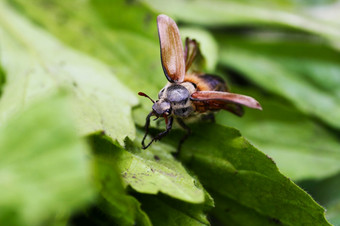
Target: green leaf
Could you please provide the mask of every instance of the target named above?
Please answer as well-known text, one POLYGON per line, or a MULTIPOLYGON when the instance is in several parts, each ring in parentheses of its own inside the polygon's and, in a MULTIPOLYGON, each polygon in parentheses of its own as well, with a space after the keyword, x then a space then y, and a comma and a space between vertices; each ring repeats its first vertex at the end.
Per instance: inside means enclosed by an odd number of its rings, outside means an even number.
MULTIPOLYGON (((96 11, 100 13, 98 15, 103 19, 101 20, 111 28, 115 30, 131 31, 133 33, 137 36, 141 35, 158 43, 158 36, 156 31, 155 33, 157 27, 156 20, 157 15, 151 11, 139 1, 134 1, 116 0, 113 5, 113 2, 109 0, 90 0, 91 7, 96 11)), ((140 39, 140 36, 135 38, 140 39)))
POLYGON ((339 189, 340 183, 340 173, 331 177, 320 180, 308 180, 302 181, 298 184, 305 189, 322 205, 327 209, 326 214, 327 219, 334 225, 340 225, 340 217, 339 213, 340 209, 340 193, 339 189))
MULTIPOLYGON (((116 165, 120 169, 119 165, 124 164, 117 160, 118 156, 132 156, 132 154, 127 152, 116 145, 112 145, 108 140, 96 136, 91 139, 92 146, 94 151, 97 180, 102 194, 106 200, 110 203, 110 206, 106 205, 104 206, 120 225, 136 224, 139 225, 149 225, 150 223, 145 213, 141 210, 137 201, 131 196, 125 194, 120 178, 116 172, 116 165), (124 155, 122 152, 126 152, 124 155)), ((180 172, 175 175, 174 171, 170 171, 164 167, 149 163, 145 160, 144 164, 136 163, 130 165, 131 170, 121 172, 125 181, 133 188, 140 192, 140 188, 145 189, 141 192, 154 193, 154 189, 148 190, 148 184, 159 187, 160 191, 172 196, 182 196, 185 198, 179 198, 187 201, 185 195, 186 189, 181 188, 186 183, 179 183, 180 179, 188 176, 183 175, 183 169, 175 169, 180 172), (162 179, 162 177, 180 177, 177 179, 173 180, 177 185, 177 191, 172 191, 160 190, 169 186, 168 179, 162 179), (146 174, 152 174, 148 168, 152 166, 153 174, 161 173, 157 176, 152 176, 155 178, 146 179, 146 174), (146 169, 138 173, 138 169, 133 169, 140 165, 146 169), (130 172, 134 174, 130 180, 129 176, 130 172), (132 178, 138 182, 129 182, 132 178), (160 182, 163 182, 162 186, 160 186, 160 182), (178 191, 183 191, 178 195, 178 191)), ((151 211, 151 216, 157 215, 159 206, 157 202, 163 203, 164 207, 171 209, 175 209, 186 218, 194 222, 199 222, 203 224, 209 224, 206 218, 205 212, 214 204, 209 194, 205 193, 205 197, 206 203, 202 204, 193 204, 187 203, 164 196, 157 196, 157 198, 150 198, 150 196, 135 194, 142 203, 143 210, 151 211), (156 207, 156 211, 148 209, 151 203, 156 207), (155 200, 155 203, 149 200, 155 200)), ((157 158, 159 162, 166 162, 165 156, 160 149, 157 153, 157 158)), ((133 143, 128 142, 128 147, 135 152, 139 150, 133 143)), ((172 160, 167 162, 169 168, 175 168, 170 166, 172 160)), ((135 155, 134 161, 138 161, 139 156, 135 155)), ((171 212, 168 217, 174 217, 171 212)), ((154 225, 158 225, 153 221, 154 225)), ((153 154, 152 159, 154 158, 153 154)))
MULTIPOLYGON (((208 124, 201 124, 192 126, 193 134, 184 145, 180 157, 186 164, 198 177, 203 185, 209 192, 216 193, 223 197, 230 199, 260 214, 267 217, 268 220, 274 219, 288 225, 301 225, 306 224, 329 225, 324 216, 324 209, 315 202, 309 195, 280 173, 272 159, 262 153, 255 148, 244 139, 237 130, 218 125, 208 124)), ((169 137, 171 141, 177 139, 169 137)))
POLYGON ((47 98, 12 116, 0 128, 0 191, 0 223, 8 225, 39 225, 57 222, 68 217, 72 211, 84 207, 92 198, 93 190, 90 178, 90 169, 85 157, 88 153, 88 148, 84 141, 78 137, 70 110, 70 103, 67 98, 59 96, 47 98))
MULTIPOLYGON (((112 191, 107 191, 106 200, 105 202, 100 203, 100 209, 109 216, 112 222, 107 225, 112 225, 113 222, 115 226, 116 225, 135 225, 148 226, 152 226, 151 222, 148 215, 141 209, 141 203, 131 195, 127 195, 123 193, 118 196, 112 196, 112 194, 108 194, 108 192, 117 193, 112 191)), ((103 219, 101 220, 108 221, 103 219)))
POLYGON ((185 27, 180 29, 180 34, 182 39, 185 40, 186 37, 197 40, 199 43, 201 54, 203 55, 206 66, 205 71, 202 72, 212 72, 214 71, 218 61, 218 48, 217 43, 213 36, 208 32, 202 29, 190 27, 185 27))
MULTIPOLYGON (((223 36, 219 36, 218 40, 219 40, 224 49, 223 51, 227 51, 230 46, 256 54, 278 63, 286 69, 298 75, 298 77, 305 81, 305 86, 316 88, 323 92, 338 98, 340 97, 339 89, 340 83, 340 67, 339 52, 335 51, 323 43, 317 41, 309 36, 297 36, 281 33, 276 34, 272 32, 255 32, 251 33, 251 36, 237 36, 233 35, 223 36)), ((276 73, 271 76, 276 76, 276 73)))
POLYGON ((113 145, 107 140, 98 136, 92 136, 90 139, 93 151, 94 174, 96 179, 97 186, 101 194, 106 201, 102 209, 114 219, 117 224, 122 225, 151 225, 151 223, 147 216, 140 208, 140 203, 133 197, 127 194, 123 186, 119 171, 116 165, 118 164, 115 160, 115 154, 112 153, 121 151, 120 147, 113 145))
POLYGON ((241 119, 233 116, 223 117, 223 112, 220 118, 222 123, 239 129, 262 150, 274 158, 282 172, 296 180, 301 179, 326 177, 339 172, 338 164, 339 156, 339 142, 331 133, 296 110, 298 108, 307 114, 314 114, 333 126, 339 128, 338 115, 340 109, 339 90, 339 81, 340 68, 339 53, 322 44, 312 40, 304 41, 293 36, 282 36, 269 33, 254 33, 252 38, 236 36, 220 36, 218 39, 222 45, 221 62, 239 72, 265 89, 285 97, 295 104, 295 107, 283 100, 275 98, 269 99, 255 93, 248 94, 257 98, 263 106, 263 112, 251 111, 241 119))
POLYGON ((291 28, 309 32, 313 34, 319 35, 327 39, 334 47, 338 49, 340 35, 339 26, 333 23, 327 22, 323 20, 315 18, 312 14, 307 13, 301 10, 289 10, 278 7, 272 7, 271 5, 264 2, 253 3, 241 3, 235 0, 229 1, 222 1, 218 0, 210 1, 199 0, 187 1, 175 0, 171 1, 147 0, 142 0, 151 8, 158 12, 163 12, 174 18, 182 20, 186 22, 211 26, 236 25, 246 25, 261 26, 268 25, 291 28))
MULTIPOLYGON (((50 1, 44 4, 40 1, 29 2, 20 0, 14 0, 15 4, 30 18, 34 21, 38 21, 46 29, 68 44, 74 47, 97 57, 111 65, 113 67, 117 77, 136 93, 140 91, 144 92, 152 97, 156 97, 159 91, 167 82, 162 69, 159 52, 159 45, 157 32, 156 17, 152 12, 138 3, 128 4, 122 0, 116 1, 115 4, 107 4, 106 0, 87 2, 68 2, 67 4, 59 1, 50 1), (61 15, 68 18, 62 23, 59 21, 62 20, 61 15), (75 8, 79 9, 76 11, 72 10, 75 8)), ((197 29, 191 30, 191 34, 199 34, 199 37, 191 37, 200 39, 203 53, 206 57, 208 70, 212 70, 216 63, 217 49, 215 41, 209 33, 197 29)), ((145 98, 140 98, 141 108, 134 110, 134 119, 140 125, 144 124, 145 116, 150 110, 150 101, 145 98)))
POLYGON ((203 205, 198 205, 190 204, 176 200, 172 200, 168 198, 160 196, 153 196, 139 195, 138 198, 142 203, 142 207, 146 212, 149 216, 154 226, 155 225, 206 225, 210 225, 206 218, 205 214, 202 213, 203 205))
MULTIPOLYGON (((38 0, 30 1, 20 0, 10 1, 16 5, 18 9, 34 22, 38 21, 41 26, 69 45, 94 56, 109 64, 113 69, 117 77, 126 85, 136 93, 140 91, 144 92, 152 97, 156 97, 159 91, 167 82, 161 66, 156 22, 155 15, 148 9, 134 5, 126 6, 126 1, 122 0, 115 1, 115 4, 109 4, 104 7, 105 1, 92 1, 90 5, 88 1, 69 1, 65 2, 54 0, 38 0), (150 34, 146 36, 146 32, 136 33, 136 31, 143 31, 144 26, 150 34), (122 20, 124 24, 130 24, 127 26, 119 25, 122 20), (111 19, 107 22, 109 15, 111 19), (110 15, 106 14, 111 10, 110 15), (120 12, 115 14, 111 12, 120 12), (146 20, 142 18, 151 18, 146 20)), ((145 98, 139 98, 142 107, 134 111, 134 120, 140 125, 144 124, 145 116, 150 110, 150 101, 145 98)))
POLYGON ((312 6, 323 6, 319 8, 330 6, 331 6, 333 2, 334 3, 333 6, 336 5, 337 1, 338 0, 291 0, 294 2, 299 5, 312 6))
MULTIPOLYGON (((180 162, 176 161, 168 150, 174 151, 173 149, 161 143, 158 143, 145 150, 136 149, 133 145, 131 148, 135 149, 134 154, 124 151, 120 151, 116 158, 117 163, 123 177, 125 184, 130 186, 138 192, 150 194, 156 194, 160 192, 181 200, 192 203, 202 203, 205 199, 203 190, 198 180, 192 177, 185 169, 180 162)), ((141 138, 141 134, 138 132, 139 138, 141 138)))
POLYGON ((54 0, 42 1, 37 0, 29 2, 21 0, 14 0, 16 6, 29 18, 34 21, 38 21, 42 26, 64 42, 71 46, 86 52, 101 59, 111 65, 119 78, 134 90, 140 90, 142 87, 155 93, 155 96, 164 83, 165 77, 161 65, 157 32, 156 20, 150 19, 150 25, 153 29, 152 38, 146 38, 144 34, 135 33, 135 27, 143 27, 142 14, 147 15, 152 13, 151 11, 140 7, 124 7, 124 0, 117 0, 117 4, 106 6, 108 8, 115 7, 115 11, 122 12, 119 14, 110 14, 111 20, 120 21, 121 17, 126 17, 126 22, 131 26, 118 27, 110 23, 105 23, 100 15, 107 15, 102 6, 103 2, 92 1, 90 5, 87 1, 77 2, 63 2, 54 0), (60 24, 63 15, 67 20, 60 24), (139 15, 139 19, 133 18, 133 15, 139 15), (158 72, 161 76, 155 76, 158 72), (74 11, 75 6, 78 10, 74 11))
POLYGON ((253 97, 261 101, 263 111, 259 111, 247 109, 245 115, 241 118, 230 114, 226 112, 220 112, 217 116, 217 122, 223 125, 234 127, 238 129, 256 146, 265 153, 272 157, 277 164, 281 172, 295 181, 297 180, 315 178, 323 178, 340 172, 340 167, 338 163, 340 160, 340 143, 334 135, 320 125, 299 112, 295 107, 283 100, 277 97, 266 97, 255 92, 247 92, 242 89, 236 91, 253 97))
POLYGON ((120 83, 114 76, 109 67, 94 59, 66 47, 53 37, 47 33, 32 24, 27 22, 7 5, 1 2, 0 13, 0 37, 2 49, 1 62, 6 73, 7 81, 0 104, 0 109, 1 113, 0 118, 3 121, 14 112, 28 105, 33 101, 41 96, 56 92, 60 88, 69 90, 73 95, 73 111, 81 133, 85 135, 100 131, 104 131, 109 137, 122 143, 126 135, 133 139, 135 131, 133 122, 130 116, 131 112, 131 106, 137 104, 137 100, 135 96, 120 83))
POLYGON ((340 218, 339 214, 340 210, 340 202, 338 202, 334 204, 329 206, 327 210, 327 214, 326 216, 327 218, 330 222, 331 223, 335 226, 339 226, 340 224, 340 218))
POLYGON ((212 214, 216 219, 224 225, 249 225, 251 221, 251 226, 274 225, 282 224, 282 222, 277 219, 268 217, 263 215, 251 208, 247 207, 243 205, 238 202, 221 195, 217 193, 213 193, 213 196, 216 202, 215 203, 216 207, 213 209, 212 214))
POLYGON ((274 93, 276 93, 285 97, 294 103, 294 105, 306 113, 314 114, 329 124, 337 128, 340 128, 340 100, 335 96, 329 95, 329 93, 310 85, 308 81, 298 74, 286 68, 277 62, 260 54, 232 47, 222 49, 220 60, 226 65, 242 73, 248 77, 258 85, 274 93))
MULTIPOLYGON (((163 215, 167 213, 170 213, 168 218, 176 218, 177 215, 171 216, 173 213, 178 211, 180 216, 181 215, 196 224, 210 225, 207 219, 207 214, 214 206, 214 202, 211 196, 205 190, 205 202, 200 204, 194 204, 185 202, 175 199, 169 197, 164 195, 151 196, 143 195, 136 195, 137 198, 142 202, 142 206, 152 219, 154 225, 158 225, 161 221, 163 215), (160 211, 156 208, 158 204, 154 204, 151 200, 155 200, 156 203, 160 202, 165 209, 160 211), (155 219, 158 223, 154 223, 155 219), (166 210, 169 209, 169 211, 166 210), (164 214, 162 212, 164 211, 164 214)), ((171 222, 164 225, 173 225, 171 222)), ((182 223, 178 225, 183 225, 182 223)))
MULTIPOLYGON (((204 202, 204 193, 202 188, 197 180, 190 176, 182 165, 172 157, 171 153, 167 152, 170 148, 161 143, 153 145, 150 149, 140 151, 140 145, 137 146, 127 139, 126 144, 129 152, 118 146, 106 142, 100 145, 105 145, 103 149, 108 149, 112 151, 102 157, 110 167, 117 167, 123 179, 124 186, 130 186, 139 193, 156 194, 160 192, 184 201, 194 203, 200 203, 204 202)), ((143 134, 138 133, 139 139, 143 134)))
POLYGON ((3 89, 5 82, 5 73, 3 71, 1 67, 1 64, 0 67, 0 98, 2 95, 3 89))
MULTIPOLYGON (((203 192, 199 186, 197 179, 191 178, 180 164, 174 161, 171 155, 167 154, 161 149, 162 145, 156 144, 156 149, 151 152, 144 150, 145 154, 139 153, 140 149, 134 146, 133 142, 127 141, 127 146, 134 154, 128 152, 102 138, 96 137, 92 137, 92 146, 95 151, 96 173, 102 195, 111 203, 110 211, 111 215, 118 220, 120 225, 130 224, 149 225, 147 218, 144 213, 140 209, 136 208, 136 200, 130 196, 126 195, 121 184, 120 178, 116 173, 116 167, 118 166, 124 181, 138 192, 155 194, 161 192, 179 199, 195 203, 206 201, 204 204, 190 204, 163 196, 156 197, 162 197, 160 202, 159 198, 149 198, 157 203, 144 198, 149 196, 135 194, 142 203, 143 210, 149 210, 148 206, 150 202, 158 208, 157 199, 165 208, 164 212, 167 208, 174 209, 191 221, 207 225, 208 223, 205 212, 213 206, 213 202, 209 194, 203 192), (124 168, 127 165, 128 169, 124 168)), ((172 213, 168 213, 169 218, 174 217, 172 213)), ((158 225, 153 219, 153 224, 158 225)))

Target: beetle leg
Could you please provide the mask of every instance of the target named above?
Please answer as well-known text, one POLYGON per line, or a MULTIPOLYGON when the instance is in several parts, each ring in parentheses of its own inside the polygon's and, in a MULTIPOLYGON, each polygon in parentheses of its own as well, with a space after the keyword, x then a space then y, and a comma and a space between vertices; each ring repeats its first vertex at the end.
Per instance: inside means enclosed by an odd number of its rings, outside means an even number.
POLYGON ((182 119, 178 118, 176 118, 176 119, 178 123, 182 128, 186 130, 186 134, 183 136, 179 142, 176 153, 174 154, 177 155, 178 155, 182 145, 187 138, 188 138, 191 133, 191 131, 190 127, 187 126, 182 119))
POLYGON ((170 117, 166 126, 166 130, 160 133, 151 140, 149 144, 145 146, 144 144, 144 140, 146 136, 146 135, 144 136, 142 144, 142 148, 145 149, 149 147, 153 142, 159 140, 163 137, 168 134, 172 127, 173 121, 173 117, 170 117))
POLYGON ((146 122, 144 128, 145 126, 145 134, 142 140, 142 142, 141 142, 143 150, 144 149, 148 147, 145 147, 145 143, 144 142, 148 133, 150 122, 150 117, 152 116, 153 112, 152 110, 147 116, 146 118, 146 122))
POLYGON ((155 141, 159 140, 167 134, 168 134, 172 127, 173 121, 173 117, 169 117, 169 118, 168 122, 166 126, 166 130, 160 133, 155 137, 152 139, 155 141))

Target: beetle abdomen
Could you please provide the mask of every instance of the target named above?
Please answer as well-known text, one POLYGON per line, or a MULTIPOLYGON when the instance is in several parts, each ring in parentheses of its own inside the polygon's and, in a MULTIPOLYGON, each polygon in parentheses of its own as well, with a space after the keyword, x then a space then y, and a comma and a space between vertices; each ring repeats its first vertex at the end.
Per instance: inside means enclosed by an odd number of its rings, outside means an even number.
POLYGON ((184 118, 189 117, 192 112, 193 112, 193 109, 190 105, 189 107, 185 107, 174 109, 173 110, 173 114, 179 117, 183 117, 184 118))
POLYGON ((197 74, 193 73, 195 74, 187 74, 185 78, 185 81, 190 82, 196 85, 197 89, 197 91, 221 91, 225 92, 228 91, 227 85, 223 79, 217 76, 208 74, 197 74))

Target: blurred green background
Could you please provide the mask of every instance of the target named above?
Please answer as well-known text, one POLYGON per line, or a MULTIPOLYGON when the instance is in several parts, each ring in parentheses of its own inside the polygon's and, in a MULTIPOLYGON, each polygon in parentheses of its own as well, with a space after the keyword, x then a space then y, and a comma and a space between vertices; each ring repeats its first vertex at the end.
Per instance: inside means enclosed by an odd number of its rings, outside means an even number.
MULTIPOLYGON (((160 63, 156 18, 158 14, 163 13, 171 17, 178 23, 182 38, 188 36, 199 41, 205 60, 205 71, 221 76, 227 81, 232 92, 245 94, 256 98, 262 105, 263 111, 248 109, 242 119, 225 111, 217 113, 217 124, 235 128, 258 149, 273 159, 282 174, 294 181, 326 209, 326 217, 333 225, 340 225, 340 0, 171 0, 80 0, 68 1, 46 0, 0 0, 0 155, 0 189, 7 191, 0 196, 0 221, 14 221, 13 225, 42 225, 50 220, 59 224, 66 224, 68 217, 76 220, 75 213, 92 205, 98 195, 93 187, 93 174, 100 178, 101 166, 92 168, 90 151, 103 144, 94 144, 97 138, 82 138, 103 130, 116 147, 126 144, 125 136, 134 141, 136 130, 138 144, 145 118, 152 104, 146 99, 135 97, 140 90, 154 98, 166 82, 160 63), (20 154, 29 149, 44 150, 37 158, 20 154), (31 191, 37 190, 42 191, 48 189, 42 202, 37 201, 31 191), (20 189, 24 178, 36 176, 26 187, 20 189), (54 166, 48 165, 49 159, 57 160, 54 166), (61 209, 61 213, 51 217, 50 213, 61 209), (12 212, 26 217, 13 217, 12 212), (40 144, 41 139, 46 140, 46 144, 40 144), (29 163, 30 158, 38 163, 29 163), (48 210, 43 205, 47 205, 52 208, 48 210), (92 79, 91 74, 99 75, 92 79)), ((125 214, 142 215, 140 224, 147 224, 147 218, 142 214, 135 198, 129 196, 119 201, 134 206, 125 210, 125 214)), ((105 225, 101 220, 92 218, 98 210, 95 203, 88 216, 91 222, 105 225)), ((225 220, 212 218, 213 225, 225 225, 225 220)), ((136 195, 141 203, 155 198, 136 195)), ((235 220, 234 224, 243 225, 241 221, 235 220)), ((121 192, 124 186, 118 185, 121 192)), ((115 175, 113 181, 119 181, 115 175)))

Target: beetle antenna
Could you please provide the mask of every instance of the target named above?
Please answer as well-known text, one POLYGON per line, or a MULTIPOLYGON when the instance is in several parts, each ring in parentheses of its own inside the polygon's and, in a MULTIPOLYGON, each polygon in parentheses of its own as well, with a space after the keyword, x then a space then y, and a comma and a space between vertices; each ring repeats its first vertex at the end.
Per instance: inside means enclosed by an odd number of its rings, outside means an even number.
POLYGON ((143 96, 148 98, 154 103, 156 102, 146 94, 142 92, 138 92, 138 95, 143 96))

